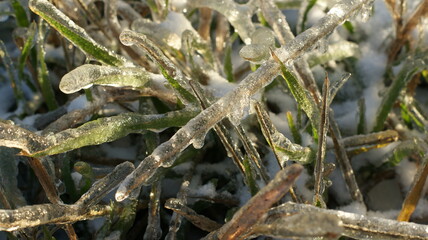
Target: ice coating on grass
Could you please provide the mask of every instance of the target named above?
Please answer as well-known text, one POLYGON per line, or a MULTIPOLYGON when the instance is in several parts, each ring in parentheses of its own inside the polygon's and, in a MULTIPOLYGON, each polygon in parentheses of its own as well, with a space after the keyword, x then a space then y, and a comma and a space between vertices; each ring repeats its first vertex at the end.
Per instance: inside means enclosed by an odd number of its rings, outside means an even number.
POLYGON ((250 98, 247 96, 243 96, 241 97, 237 96, 237 97, 235 100, 233 109, 228 116, 229 120, 231 121, 233 125, 237 126, 240 125, 241 121, 242 117, 243 118, 246 111, 248 107, 250 102, 250 98))
POLYGON ((254 231, 269 236, 279 238, 284 238, 295 237, 307 239, 308 238, 320 238, 324 239, 323 237, 327 236, 332 237, 330 239, 335 239, 343 233, 344 229, 342 221, 338 217, 333 214, 325 213, 314 213, 308 214, 302 213, 298 213, 293 215, 285 217, 281 217, 267 224, 262 224, 254 226, 254 231))
POLYGON ((150 76, 149 74, 138 68, 120 68, 108 66, 104 66, 89 64, 85 64, 71 71, 63 76, 60 83, 59 87, 61 91, 67 94, 73 93, 83 89, 89 88, 94 84, 98 84, 114 86, 124 86, 135 87, 135 88, 144 86, 147 81, 149 80, 150 76))

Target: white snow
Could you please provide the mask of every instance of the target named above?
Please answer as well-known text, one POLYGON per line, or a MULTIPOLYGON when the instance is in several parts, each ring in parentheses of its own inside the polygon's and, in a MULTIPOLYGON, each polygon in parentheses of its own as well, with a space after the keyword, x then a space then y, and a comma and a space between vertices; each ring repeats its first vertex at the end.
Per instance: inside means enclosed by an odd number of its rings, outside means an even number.
POLYGON ((358 202, 351 202, 350 204, 343 206, 340 207, 339 210, 347 212, 359 214, 364 215, 367 213, 367 210, 365 205, 358 202))
POLYGON ((79 109, 83 109, 89 104, 87 100, 85 95, 80 95, 71 101, 67 107, 67 112, 70 112, 79 109))

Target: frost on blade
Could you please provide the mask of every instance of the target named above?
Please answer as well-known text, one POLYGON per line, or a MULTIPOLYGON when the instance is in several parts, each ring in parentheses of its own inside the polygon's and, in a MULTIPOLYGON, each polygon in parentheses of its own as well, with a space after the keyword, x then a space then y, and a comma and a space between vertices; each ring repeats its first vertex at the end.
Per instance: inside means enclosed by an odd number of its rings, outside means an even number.
POLYGON ((120 68, 108 66, 104 66, 89 64, 85 64, 64 75, 60 83, 59 87, 62 92, 69 94, 91 87, 94 84, 115 86, 122 87, 142 88, 151 78, 150 74, 138 68, 120 68))

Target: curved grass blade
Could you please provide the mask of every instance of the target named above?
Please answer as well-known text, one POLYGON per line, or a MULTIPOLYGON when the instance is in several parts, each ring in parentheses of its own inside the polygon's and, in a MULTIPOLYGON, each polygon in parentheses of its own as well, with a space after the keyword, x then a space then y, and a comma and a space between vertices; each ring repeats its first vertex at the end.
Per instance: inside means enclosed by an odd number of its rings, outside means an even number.
POLYGON ((76 68, 63 76, 60 83, 59 87, 62 92, 69 94, 91 87, 93 84, 123 87, 142 88, 151 79, 153 79, 154 74, 149 73, 140 68, 126 68, 122 67, 120 68, 109 66, 103 66, 90 64, 86 64, 76 68))
POLYGON ((52 4, 46 0, 30 0, 29 3, 30 9, 35 13, 41 17, 46 21, 62 35, 88 55, 99 61, 108 65, 121 66, 127 63, 126 59, 110 51, 103 46, 99 44, 93 39, 89 36, 85 30, 76 24, 69 18, 52 4))
POLYGON ((127 46, 131 46, 135 44, 142 48, 157 62, 160 69, 162 73, 169 83, 175 90, 180 98, 184 103, 196 103, 197 101, 196 97, 189 91, 190 89, 188 86, 187 80, 181 70, 174 65, 154 43, 143 34, 128 30, 124 30, 120 35, 120 40, 123 44, 127 46))
POLYGON ((81 197, 75 204, 81 206, 81 208, 85 210, 94 205, 98 203, 101 199, 105 197, 105 195, 115 188, 126 176, 134 170, 134 165, 130 162, 125 162, 120 164, 113 169, 113 171, 106 176, 99 180, 95 182, 89 190, 84 194, 81 197))

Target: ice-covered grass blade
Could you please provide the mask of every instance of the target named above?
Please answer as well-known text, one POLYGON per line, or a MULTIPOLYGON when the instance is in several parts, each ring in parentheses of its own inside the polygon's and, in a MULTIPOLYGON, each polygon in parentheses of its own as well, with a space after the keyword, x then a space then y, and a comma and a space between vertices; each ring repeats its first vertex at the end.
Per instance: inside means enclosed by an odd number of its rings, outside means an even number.
POLYGON ((423 189, 425 185, 426 180, 428 176, 428 157, 426 156, 422 159, 422 164, 420 165, 416 175, 414 177, 413 182, 411 188, 406 197, 402 205, 402 208, 397 218, 398 221, 409 221, 411 216, 415 210, 417 205, 419 201, 422 196, 423 189))
POLYGON ((46 27, 44 21, 40 19, 38 26, 37 39, 37 79, 39 84, 41 88, 42 95, 50 111, 54 110, 58 108, 58 104, 55 98, 55 94, 50 80, 49 75, 48 69, 45 61, 45 57, 44 36, 46 33, 46 27))
POLYGON ((125 58, 114 53, 98 43, 92 38, 88 34, 84 29, 79 26, 47 0, 30 0, 29 3, 30 9, 35 13, 41 17, 60 33, 62 35, 89 56, 105 64, 115 66, 122 66, 127 62, 125 58))
POLYGON ((293 143, 281 133, 278 131, 271 121, 269 117, 267 112, 262 107, 259 103, 255 103, 254 106, 261 129, 264 136, 266 140, 271 147, 277 159, 278 163, 281 168, 285 166, 285 162, 289 160, 297 161, 302 164, 308 164, 311 160, 312 152, 310 148, 301 146, 293 143))
POLYGON ((315 180, 314 185, 314 198, 313 205, 325 207, 325 203, 322 197, 324 190, 323 174, 324 172, 324 165, 326 150, 326 142, 327 134, 329 126, 329 117, 330 107, 329 103, 330 99, 330 94, 329 79, 326 75, 324 82, 322 96, 322 102, 320 120, 320 124, 318 128, 318 132, 319 134, 317 154, 314 169, 314 176, 315 180))
POLYGON ((289 111, 287 111, 286 115, 289 128, 290 128, 293 138, 293 139, 297 145, 302 143, 302 141, 301 135, 294 121, 292 113, 289 111))
POLYGON ((128 174, 134 170, 134 165, 130 162, 125 162, 113 168, 113 171, 106 176, 99 180, 95 182, 87 192, 81 196, 81 197, 75 204, 79 206, 83 209, 88 209, 92 206, 98 203, 101 199, 105 197, 105 195, 114 189, 128 174))
POLYGON ((181 110, 181 111, 165 113, 166 114, 144 115, 136 113, 126 113, 115 116, 102 118, 86 123, 79 127, 74 129, 68 129, 53 135, 47 137, 51 142, 50 146, 35 152, 29 152, 33 156, 43 156, 56 154, 65 152, 85 146, 93 145, 97 145, 105 142, 109 142, 126 136, 131 133, 139 133, 144 130, 156 129, 159 130, 174 126, 182 126, 194 116, 195 116, 196 112, 181 110))
POLYGON ((182 203, 180 200, 176 199, 168 199, 166 203, 165 204, 165 208, 173 210, 176 213, 184 217, 194 225, 203 230, 209 232, 214 231, 220 228, 221 226, 222 225, 204 216, 199 214, 195 211, 182 203))
POLYGON ((152 59, 156 61, 162 73, 172 87, 173 87, 184 104, 191 103, 196 103, 196 98, 190 93, 188 84, 187 80, 182 72, 174 63, 169 60, 159 48, 149 39, 144 34, 140 34, 136 32, 128 30, 124 30, 120 35, 120 40, 124 45, 129 46, 136 44, 138 46, 144 49, 149 55, 152 59))
POLYGON ((143 88, 148 81, 152 80, 157 75, 146 72, 144 69, 132 67, 121 67, 121 68, 110 66, 105 66, 90 64, 86 64, 81 66, 80 66, 64 75, 61 80, 59 87, 62 92, 69 94, 76 92, 82 89, 86 89, 93 85, 103 85, 120 87, 143 88))
POLYGON ((272 56, 275 61, 280 64, 281 73, 290 91, 291 92, 300 108, 306 113, 310 120, 312 124, 313 128, 318 128, 315 126, 319 126, 320 113, 316 104, 308 91, 299 83, 297 79, 291 71, 287 69, 283 62, 279 59, 273 51, 271 51, 272 56))
POLYGON ((257 235, 262 235, 282 239, 332 239, 336 239, 340 237, 344 231, 343 224, 339 217, 333 214, 325 213, 312 213, 310 214, 299 213, 289 216, 281 216, 273 220, 269 219, 269 223, 262 223, 254 226, 252 230, 252 234, 257 235))
POLYGON ((281 199, 289 190, 291 188, 303 169, 302 165, 294 164, 278 172, 273 180, 263 188, 252 198, 234 214, 233 218, 216 231, 209 234, 204 240, 219 239, 234 239, 239 238, 248 232, 254 224, 256 224, 268 210, 271 206, 281 199))
POLYGON ((299 204, 288 202, 270 210, 268 214, 271 215, 280 215, 285 216, 298 213, 309 214, 316 212, 331 214, 338 216, 343 223, 344 231, 343 235, 355 239, 375 239, 379 240, 402 239, 416 239, 420 240, 428 238, 427 228, 426 225, 420 224, 403 222, 377 217, 368 217, 364 215, 335 210, 320 208, 306 204, 299 204))
POLYGON ((385 121, 387 118, 393 107, 393 105, 396 101, 401 91, 406 85, 413 77, 414 75, 428 67, 424 61, 428 60, 425 55, 424 60, 420 58, 407 58, 402 68, 388 89, 381 101, 381 103, 377 111, 376 116, 375 124, 372 131, 379 131, 383 129, 385 121))

